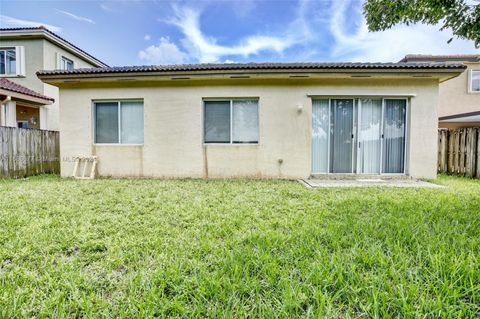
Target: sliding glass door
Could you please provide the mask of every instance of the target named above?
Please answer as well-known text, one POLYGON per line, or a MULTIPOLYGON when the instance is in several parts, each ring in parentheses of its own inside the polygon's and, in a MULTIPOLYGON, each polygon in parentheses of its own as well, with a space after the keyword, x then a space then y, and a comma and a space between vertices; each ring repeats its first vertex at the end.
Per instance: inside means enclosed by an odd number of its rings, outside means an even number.
POLYGON ((405 99, 361 98, 357 99, 314 99, 312 105, 312 174, 338 173, 377 174, 403 174, 405 170, 406 118, 407 110, 407 103, 405 99))
POLYGON ((357 161, 357 173, 362 174, 379 174, 381 166, 381 148, 382 100, 380 99, 360 99, 358 111, 359 113, 358 138, 357 161))
POLYGON ((312 143, 311 147, 312 151, 312 173, 329 173, 329 138, 330 134, 329 130, 330 116, 330 100, 313 100, 312 115, 312 143))
POLYGON ((405 151, 406 129, 406 100, 394 99, 384 99, 384 117, 383 132, 384 136, 383 141, 383 164, 382 173, 403 173, 405 164, 405 151))
POLYGON ((353 140, 354 136, 353 129, 354 105, 354 99, 331 99, 331 115, 330 144, 330 173, 353 173, 353 140))

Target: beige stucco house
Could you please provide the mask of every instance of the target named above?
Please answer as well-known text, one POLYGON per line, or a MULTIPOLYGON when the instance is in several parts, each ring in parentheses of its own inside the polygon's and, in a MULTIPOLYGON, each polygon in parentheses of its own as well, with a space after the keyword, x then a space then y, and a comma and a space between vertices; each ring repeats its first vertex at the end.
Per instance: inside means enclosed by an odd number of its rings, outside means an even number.
POLYGON ((304 178, 314 175, 337 176, 356 175, 436 178, 436 173, 439 84, 460 75, 466 67, 460 64, 399 63, 250 63, 246 64, 213 64, 99 68, 37 72, 41 81, 60 88, 61 171, 63 176, 71 176, 76 156, 98 156, 98 174, 102 176, 170 177, 209 177, 304 178))
POLYGON ((59 130, 59 97, 58 88, 40 81, 36 75, 37 71, 47 69, 63 69, 68 70, 77 68, 102 67, 107 65, 44 27, 34 27, 30 28, 0 28, 0 79, 5 80, 0 83, 0 125, 5 126, 54 130, 59 130))
POLYGON ((421 63, 464 63, 468 69, 459 76, 449 81, 441 83, 439 89, 439 128, 480 127, 480 54, 473 54, 469 55, 408 55, 400 62, 421 63))

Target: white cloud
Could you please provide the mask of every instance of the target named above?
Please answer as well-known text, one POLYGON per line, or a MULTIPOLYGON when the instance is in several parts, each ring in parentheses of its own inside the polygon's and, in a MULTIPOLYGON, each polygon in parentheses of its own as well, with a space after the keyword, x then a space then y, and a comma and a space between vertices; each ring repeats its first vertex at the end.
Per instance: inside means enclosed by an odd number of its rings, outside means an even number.
POLYGON ((464 40, 455 39, 450 43, 447 41, 454 36, 450 30, 439 31, 441 25, 432 25, 416 24, 408 26, 406 25, 397 25, 388 30, 377 32, 368 32, 365 20, 361 14, 359 6, 356 12, 347 9, 352 2, 347 1, 337 1, 332 5, 333 12, 330 21, 330 31, 336 41, 330 54, 334 60, 362 61, 381 62, 395 62, 401 59, 405 54, 448 54, 471 53, 480 53, 480 50, 475 49, 473 42, 464 40), (354 30, 347 30, 344 24, 351 22, 352 16, 360 18, 354 30))
POLYGON ((381 32, 369 32, 362 14, 362 1, 354 0, 330 1, 299 0, 296 12, 292 12, 292 20, 286 22, 281 30, 271 25, 264 25, 270 32, 260 30, 255 34, 245 36, 232 45, 224 45, 216 38, 204 33, 201 24, 201 10, 188 6, 173 5, 173 17, 168 20, 160 20, 176 27, 184 34, 180 42, 175 43, 163 37, 158 46, 150 46, 139 53, 143 60, 159 63, 163 61, 186 62, 198 62, 241 61, 256 56, 262 56, 266 59, 281 61, 313 61, 373 61, 377 62, 398 61, 406 54, 413 53, 445 54, 466 53, 479 53, 471 41, 454 39, 449 45, 448 40, 453 36, 450 30, 439 31, 440 26, 418 24, 409 26, 399 25, 381 32))
POLYGON ((151 36, 147 34, 147 35, 144 36, 144 40, 147 41, 149 41, 151 38, 151 36))
POLYGON ((61 32, 62 29, 59 27, 51 25, 41 22, 39 22, 28 20, 19 19, 8 16, 2 15, 0 15, 0 25, 3 27, 36 27, 43 26, 54 32, 61 32))
POLYGON ((91 19, 84 17, 73 14, 73 13, 58 9, 55 9, 56 11, 68 16, 78 21, 86 22, 88 23, 95 24, 95 22, 91 19))
POLYGON ((281 55, 285 50, 302 41, 311 34, 303 18, 304 0, 300 4, 298 16, 291 24, 287 26, 287 30, 276 36, 259 34, 245 37, 240 40, 238 44, 231 46, 227 46, 218 44, 216 39, 208 36, 203 33, 200 26, 200 12, 190 7, 183 7, 173 6, 175 17, 167 21, 167 22, 176 26, 181 30, 185 37, 181 40, 183 45, 192 59, 197 60, 202 63, 209 62, 218 62, 222 57, 235 56, 240 56, 244 58, 267 51, 274 52, 281 55))
POLYGON ((114 10, 105 4, 101 3, 103 4, 100 4, 100 8, 105 11, 108 12, 113 12, 114 10))
POLYGON ((158 46, 152 45, 143 50, 139 51, 139 58, 145 61, 150 64, 180 64, 188 62, 188 55, 180 50, 174 43, 170 42, 169 38, 162 37, 158 46))

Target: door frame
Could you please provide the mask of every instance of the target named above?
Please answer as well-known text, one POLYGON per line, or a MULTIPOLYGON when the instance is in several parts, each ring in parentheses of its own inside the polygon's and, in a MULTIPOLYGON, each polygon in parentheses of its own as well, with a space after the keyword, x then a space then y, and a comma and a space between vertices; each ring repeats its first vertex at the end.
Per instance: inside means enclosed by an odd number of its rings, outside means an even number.
MULTIPOLYGON (((322 96, 314 95, 316 96, 310 96, 312 101, 315 100, 328 100, 328 123, 327 146, 328 157, 327 166, 327 172, 311 172, 312 175, 352 175, 399 176, 403 176, 407 175, 409 161, 408 161, 410 129, 409 127, 410 123, 410 96, 374 95, 375 96, 367 95, 363 96, 361 95, 355 96, 351 95, 341 96, 332 96, 328 95, 322 96), (358 155, 359 131, 359 124, 361 113, 361 104, 360 99, 369 99, 367 98, 378 99, 382 99, 382 105, 380 131, 381 135, 380 156, 380 171, 378 174, 364 173, 359 173, 358 155), (352 173, 331 173, 330 170, 331 142, 331 129, 332 123, 331 119, 332 107, 332 100, 339 100, 337 99, 353 100, 352 132, 353 136, 352 141, 352 173), (405 129, 404 156, 403 171, 399 173, 383 173, 383 157, 384 135, 384 126, 385 104, 385 100, 405 100, 405 129)), ((313 161, 312 148, 310 148, 310 156, 313 161)), ((311 132, 313 132, 313 127, 312 125, 311 132)), ((311 123, 313 124, 313 117, 311 123)))

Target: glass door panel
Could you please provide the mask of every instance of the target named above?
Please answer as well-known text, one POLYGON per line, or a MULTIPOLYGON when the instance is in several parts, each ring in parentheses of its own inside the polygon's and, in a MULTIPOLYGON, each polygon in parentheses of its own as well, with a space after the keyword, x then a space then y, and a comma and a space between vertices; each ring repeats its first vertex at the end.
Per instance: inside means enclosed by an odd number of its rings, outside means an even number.
POLYGON ((382 113, 382 99, 359 99, 359 120, 358 127, 357 172, 360 174, 380 174, 381 158, 381 135, 382 113))
POLYGON ((328 163, 329 157, 328 148, 329 138, 328 140, 329 128, 329 102, 328 98, 323 100, 312 100, 312 168, 312 173, 328 173, 328 163))
POLYGON ((354 108, 354 99, 331 99, 331 116, 330 139, 330 173, 353 173, 353 130, 354 108))
POLYGON ((404 173, 405 161, 406 122, 406 100, 402 99, 384 99, 384 117, 383 132, 384 136, 382 154, 383 154, 382 173, 404 173))

